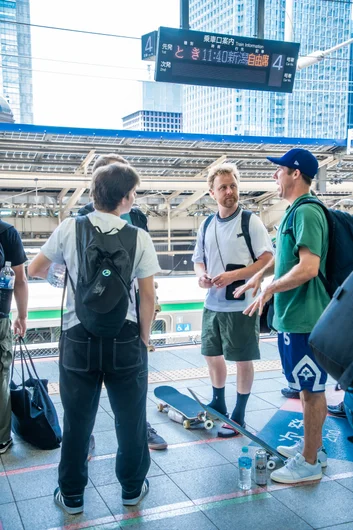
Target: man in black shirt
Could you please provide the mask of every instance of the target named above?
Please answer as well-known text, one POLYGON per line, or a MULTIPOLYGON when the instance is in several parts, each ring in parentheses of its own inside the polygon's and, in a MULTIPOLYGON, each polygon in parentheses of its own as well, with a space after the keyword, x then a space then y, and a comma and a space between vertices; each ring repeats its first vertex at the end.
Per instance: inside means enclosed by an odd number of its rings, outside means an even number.
MULTIPOLYGON (((14 333, 23 337, 26 331, 27 323, 28 288, 24 264, 27 259, 20 236, 15 228, 10 224, 0 221, 0 268, 4 267, 5 261, 11 262, 11 266, 15 274, 14 295, 17 308, 17 317, 14 322, 14 333)), ((5 453, 12 443, 11 432, 11 407, 9 383, 13 352, 12 345, 12 337, 11 322, 9 318, 9 314, 2 312, 0 306, 0 454, 5 453)))

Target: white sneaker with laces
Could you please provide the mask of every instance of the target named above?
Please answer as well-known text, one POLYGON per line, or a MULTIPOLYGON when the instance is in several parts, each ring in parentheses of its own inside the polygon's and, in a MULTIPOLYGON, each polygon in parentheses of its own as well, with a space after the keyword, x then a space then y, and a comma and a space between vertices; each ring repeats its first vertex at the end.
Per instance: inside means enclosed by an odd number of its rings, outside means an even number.
POLYGON ((273 471, 270 476, 273 481, 287 484, 318 480, 322 478, 322 472, 321 465, 318 461, 313 465, 308 463, 300 453, 297 453, 295 457, 287 461, 284 467, 273 471))
MULTIPOLYGON (((297 453, 302 454, 304 447, 304 441, 303 439, 291 446, 278 446, 277 451, 282 455, 288 458, 294 458, 297 453)), ((320 447, 317 452, 317 459, 320 463, 322 468, 327 467, 327 455, 324 446, 320 447)))

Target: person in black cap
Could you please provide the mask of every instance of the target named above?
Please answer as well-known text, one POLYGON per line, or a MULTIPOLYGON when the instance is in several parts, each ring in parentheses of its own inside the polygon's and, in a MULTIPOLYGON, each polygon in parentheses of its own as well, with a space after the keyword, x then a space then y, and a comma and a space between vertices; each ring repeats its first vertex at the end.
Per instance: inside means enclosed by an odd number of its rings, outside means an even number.
POLYGON ((327 375, 316 362, 308 343, 310 333, 330 300, 323 283, 318 275, 320 271, 325 274, 329 237, 328 223, 321 207, 313 203, 298 205, 302 200, 310 197, 310 186, 318 170, 318 162, 315 156, 305 149, 296 148, 289 151, 280 158, 268 157, 270 161, 278 165, 274 178, 277 184, 279 197, 288 201, 290 205, 283 218, 276 237, 276 258, 249 280, 247 284, 235 292, 236 297, 240 296, 245 290, 253 288, 256 295, 264 276, 274 274, 274 279, 245 311, 250 317, 257 309, 261 315, 265 303, 274 296, 274 326, 278 331, 278 344, 284 371, 290 387, 300 392, 303 405, 304 439, 291 446, 281 446, 276 449, 283 455, 289 458, 285 466, 272 472, 271 479, 283 483, 296 483, 322 479, 322 467, 327 466, 327 456, 322 444, 322 427, 327 413, 325 393, 325 386, 327 375), (291 214, 295 208, 295 215, 291 214))

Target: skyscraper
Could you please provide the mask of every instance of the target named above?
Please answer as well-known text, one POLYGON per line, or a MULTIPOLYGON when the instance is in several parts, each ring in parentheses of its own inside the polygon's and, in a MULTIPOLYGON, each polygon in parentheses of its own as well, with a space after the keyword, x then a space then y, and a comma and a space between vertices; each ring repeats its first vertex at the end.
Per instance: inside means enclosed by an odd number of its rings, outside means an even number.
POLYGON ((141 110, 136 111, 122 118, 124 129, 150 131, 173 132, 182 132, 181 93, 182 88, 180 85, 164 83, 158 83, 147 81, 143 81, 141 85, 141 110))
POLYGON ((29 0, 0 0, 0 92, 8 102, 13 112, 14 116, 16 122, 25 123, 33 123, 32 73, 31 50, 30 23, 29 0))
MULTIPOLYGON (((183 102, 183 127, 185 132, 271 136, 331 138, 345 138, 347 129, 348 86, 349 80, 349 46, 336 52, 320 63, 297 72, 293 94, 287 94, 206 87, 185 86, 183 102)), ((300 56, 319 50, 325 50, 348 39, 350 35, 350 3, 341 1, 311 0, 304 0, 292 2, 293 10, 291 20, 293 41, 301 43, 300 56)), ((190 0, 190 28, 196 30, 253 37, 255 28, 254 0, 190 0)), ((285 26, 286 0, 265 0, 265 39, 284 40, 285 26)))

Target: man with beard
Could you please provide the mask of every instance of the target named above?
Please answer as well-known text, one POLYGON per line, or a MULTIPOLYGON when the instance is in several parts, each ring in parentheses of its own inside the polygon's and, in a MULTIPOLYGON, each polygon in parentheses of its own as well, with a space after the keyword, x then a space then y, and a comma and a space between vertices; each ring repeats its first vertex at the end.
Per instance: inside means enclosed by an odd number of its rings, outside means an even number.
POLYGON ((300 392, 303 409, 304 438, 290 446, 285 445, 277 447, 277 451, 289 459, 284 466, 271 472, 271 480, 282 483, 298 483, 322 479, 322 468, 327 467, 327 456, 323 446, 322 431, 327 412, 325 393, 326 373, 316 361, 308 342, 311 332, 330 300, 323 279, 326 273, 326 262, 329 244, 329 227, 322 206, 303 202, 311 197, 310 188, 319 166, 318 161, 312 153, 304 149, 296 148, 290 150, 280 158, 268 157, 269 160, 278 166, 274 174, 279 197, 288 201, 290 205, 283 216, 276 238, 276 258, 260 271, 242 288, 236 290, 236 296, 242 295, 246 289, 252 289, 255 296, 264 277, 274 274, 274 279, 250 305, 244 312, 252 317, 257 311, 261 314, 265 304, 274 296, 274 326, 278 331, 278 346, 285 375, 290 387, 300 392))
MULTIPOLYGON (((259 344, 259 320, 257 314, 248 320, 242 313, 251 300, 251 295, 246 295, 243 300, 235 300, 233 294, 234 289, 262 268, 272 259, 273 249, 271 241, 265 228, 260 219, 254 213, 250 217, 239 207, 239 173, 235 165, 223 164, 211 168, 207 181, 210 195, 217 202, 218 210, 216 215, 204 221, 200 227, 193 257, 194 267, 200 287, 208 290, 205 302, 202 326, 202 344, 201 353, 206 357, 213 388, 213 399, 209 405, 224 415, 227 411, 225 397, 225 386, 227 371, 225 360, 237 362, 237 399, 231 418, 240 425, 244 426, 245 409, 250 393, 254 376, 253 360, 260 359, 259 344)), ((224 424, 217 435, 224 438, 238 436, 238 432, 224 424)))

